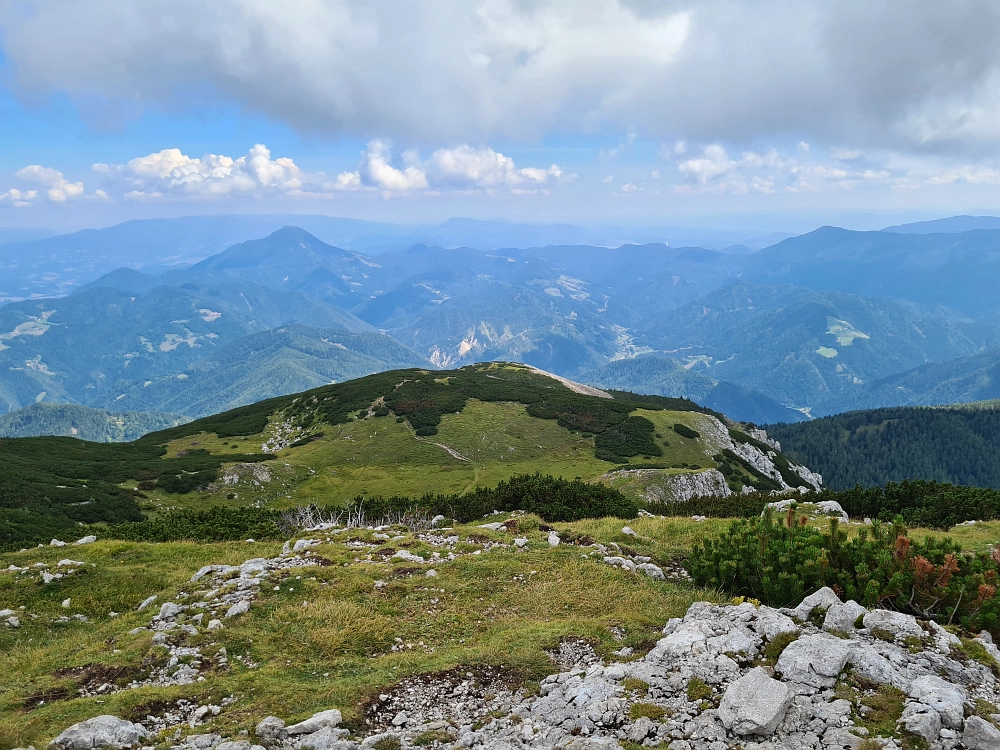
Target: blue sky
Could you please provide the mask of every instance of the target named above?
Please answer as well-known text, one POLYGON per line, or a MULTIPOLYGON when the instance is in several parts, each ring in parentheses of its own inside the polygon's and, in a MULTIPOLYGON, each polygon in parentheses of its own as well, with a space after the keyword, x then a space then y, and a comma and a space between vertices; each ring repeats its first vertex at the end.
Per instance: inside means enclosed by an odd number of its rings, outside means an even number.
POLYGON ((283 3, 93 0, 9 1, 0 13, 0 225, 69 228, 104 225, 129 218, 197 213, 278 212, 313 213, 426 223, 457 215, 532 221, 722 224, 796 230, 824 222, 877 226, 894 218, 1000 211, 1000 7, 982 2, 914 3, 638 0, 512 0, 450 1, 289 0, 283 3))

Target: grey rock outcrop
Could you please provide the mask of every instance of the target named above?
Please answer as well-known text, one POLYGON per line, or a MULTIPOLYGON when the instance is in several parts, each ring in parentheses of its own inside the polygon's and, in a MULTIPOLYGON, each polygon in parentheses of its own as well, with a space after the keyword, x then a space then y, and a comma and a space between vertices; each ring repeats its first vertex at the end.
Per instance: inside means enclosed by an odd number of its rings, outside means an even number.
POLYGON ((121 750, 137 746, 149 736, 147 730, 141 725, 110 715, 102 715, 73 725, 58 735, 50 745, 61 750, 94 750, 98 748, 110 748, 114 750, 121 750))

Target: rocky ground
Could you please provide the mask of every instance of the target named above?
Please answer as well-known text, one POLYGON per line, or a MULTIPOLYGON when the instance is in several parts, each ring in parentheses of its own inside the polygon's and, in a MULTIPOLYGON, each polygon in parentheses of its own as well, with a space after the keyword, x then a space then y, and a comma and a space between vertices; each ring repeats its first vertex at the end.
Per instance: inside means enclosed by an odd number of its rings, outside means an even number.
MULTIPOLYGON (((867 610, 854 602, 841 602, 833 591, 822 588, 794 609, 777 610, 748 601, 732 605, 693 604, 684 617, 668 621, 655 648, 637 659, 619 651, 620 660, 603 664, 584 640, 565 640, 551 657, 561 671, 544 679, 532 695, 501 668, 479 667, 408 677, 362 706, 363 730, 352 733, 341 727, 341 713, 334 706, 290 727, 279 717, 262 717, 253 735, 230 737, 194 732, 193 728, 221 707, 197 707, 187 725, 164 737, 164 729, 103 715, 68 728, 53 743, 63 750, 90 750, 97 747, 171 746, 180 750, 360 750, 398 750, 409 747, 610 749, 621 747, 669 747, 673 750, 872 749, 1000 748, 1000 685, 1000 653, 987 633, 964 640, 938 624, 889 610, 867 610)), ((224 617, 254 592, 266 571, 295 560, 291 553, 277 561, 251 561, 237 568, 200 570, 195 582, 216 593, 212 609, 224 617)), ((167 603, 149 625, 158 632, 169 633, 191 605, 167 603)))

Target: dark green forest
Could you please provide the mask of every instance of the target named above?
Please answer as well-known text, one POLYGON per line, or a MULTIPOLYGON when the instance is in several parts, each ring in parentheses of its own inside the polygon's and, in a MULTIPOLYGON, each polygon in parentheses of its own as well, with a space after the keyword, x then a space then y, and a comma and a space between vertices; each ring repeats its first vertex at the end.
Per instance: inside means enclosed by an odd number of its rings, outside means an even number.
POLYGON ((1000 488, 1000 402, 985 402, 951 407, 899 407, 850 412, 796 424, 767 425, 767 432, 781 443, 783 453, 822 475, 827 486, 835 490, 845 490, 857 484, 868 487, 907 480, 925 480, 980 487, 1000 488))

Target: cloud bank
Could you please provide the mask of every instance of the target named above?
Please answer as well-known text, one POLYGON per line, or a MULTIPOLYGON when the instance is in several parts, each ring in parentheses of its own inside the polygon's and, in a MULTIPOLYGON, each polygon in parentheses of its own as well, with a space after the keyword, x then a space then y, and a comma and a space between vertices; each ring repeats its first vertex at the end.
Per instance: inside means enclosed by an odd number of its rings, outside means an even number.
MULTIPOLYGON (((24 95, 64 92, 82 102, 165 108, 199 106, 222 97, 308 132, 369 138, 375 132, 409 145, 538 138, 549 133, 625 132, 632 126, 645 138, 754 145, 805 138, 833 147, 845 144, 909 151, 986 153, 1000 143, 1000 5, 989 0, 915 1, 911 2, 738 0, 479 0, 288 0, 282 3, 182 0, 52 0, 46 3, 9 0, 0 16, 5 56, 24 95)), ((370 181, 418 190, 420 179, 405 166, 379 172, 378 155, 370 148, 370 181)), ((506 185, 512 173, 502 165, 483 167, 506 185)), ((479 157, 456 155, 459 176, 479 157)), ((443 180, 451 166, 437 165, 443 180)))

